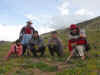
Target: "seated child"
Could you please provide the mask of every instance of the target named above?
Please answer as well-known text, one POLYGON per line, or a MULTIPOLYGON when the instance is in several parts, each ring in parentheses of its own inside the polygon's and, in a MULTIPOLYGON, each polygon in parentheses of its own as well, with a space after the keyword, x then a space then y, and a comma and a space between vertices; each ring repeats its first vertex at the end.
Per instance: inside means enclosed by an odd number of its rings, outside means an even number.
POLYGON ((12 44, 7 56, 6 57, 7 60, 12 54, 18 55, 16 56, 21 56, 22 54, 23 49, 21 44, 19 40, 16 41, 16 42, 12 44))
POLYGON ((51 39, 49 39, 48 44, 48 48, 50 52, 50 53, 53 57, 55 53, 59 56, 63 56, 64 54, 63 50, 64 50, 61 40, 58 38, 57 33, 56 31, 55 31, 51 33, 51 39))

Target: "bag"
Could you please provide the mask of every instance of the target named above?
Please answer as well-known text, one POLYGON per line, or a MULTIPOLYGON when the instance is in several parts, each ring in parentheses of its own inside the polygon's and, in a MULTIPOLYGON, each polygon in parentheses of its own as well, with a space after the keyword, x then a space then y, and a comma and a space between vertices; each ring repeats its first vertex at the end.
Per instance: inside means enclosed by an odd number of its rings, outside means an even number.
POLYGON ((86 49, 84 50, 89 51, 91 48, 89 43, 88 43, 86 44, 85 45, 85 46, 86 49))

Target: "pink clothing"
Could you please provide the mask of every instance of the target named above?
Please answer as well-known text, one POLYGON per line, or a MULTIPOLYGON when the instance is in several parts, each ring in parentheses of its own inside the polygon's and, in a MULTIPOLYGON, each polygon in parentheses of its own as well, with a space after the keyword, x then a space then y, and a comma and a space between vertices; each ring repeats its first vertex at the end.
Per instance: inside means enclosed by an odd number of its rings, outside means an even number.
POLYGON ((22 45, 17 46, 16 44, 12 44, 10 50, 9 50, 7 58, 13 54, 17 54, 15 55, 20 56, 22 55, 22 51, 23 49, 22 45), (16 47, 16 52, 15 50, 16 47))

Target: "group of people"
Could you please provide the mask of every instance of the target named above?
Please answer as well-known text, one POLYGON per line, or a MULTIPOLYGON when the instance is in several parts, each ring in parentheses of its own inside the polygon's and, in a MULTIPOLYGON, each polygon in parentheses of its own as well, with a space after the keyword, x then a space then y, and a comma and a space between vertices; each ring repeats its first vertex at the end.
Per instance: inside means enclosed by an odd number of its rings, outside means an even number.
MULTIPOLYGON (((6 58, 7 59, 13 54, 17 55, 18 56, 24 56, 27 51, 27 55, 29 51, 30 51, 34 57, 39 57, 37 56, 41 57, 45 55, 46 48, 48 47, 49 53, 50 51, 51 56, 55 56, 55 52, 57 55, 57 56, 61 57, 64 56, 65 52, 64 54, 64 47, 62 41, 58 35, 59 34, 55 31, 51 32, 51 37, 48 41, 48 44, 45 45, 44 39, 40 37, 38 31, 35 30, 33 26, 32 28, 32 22, 30 21, 28 21, 26 26, 21 29, 20 36, 18 40, 15 40, 17 41, 11 44, 11 47, 6 58)), ((70 60, 72 56, 77 55, 81 56, 81 59, 84 60, 85 58, 85 52, 89 50, 89 46, 87 40, 85 32, 80 29, 79 26, 78 26, 74 24, 72 24, 69 29, 69 35, 68 33, 69 37, 68 46, 70 54, 70 55, 67 59, 68 62, 70 60)), ((67 38, 66 36, 65 38, 67 38)))

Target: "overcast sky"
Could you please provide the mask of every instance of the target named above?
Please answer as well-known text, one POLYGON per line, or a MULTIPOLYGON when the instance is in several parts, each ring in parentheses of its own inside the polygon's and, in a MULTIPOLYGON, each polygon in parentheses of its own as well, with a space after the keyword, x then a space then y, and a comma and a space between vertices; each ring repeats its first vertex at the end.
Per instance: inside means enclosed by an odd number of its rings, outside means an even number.
POLYGON ((0 0, 0 40, 13 41, 17 39, 19 35, 20 30, 24 25, 25 27, 26 21, 31 20, 32 20, 34 28, 39 31, 40 34, 48 32, 52 30, 68 27, 71 24, 82 22, 82 21, 90 19, 95 17, 100 16, 100 1, 98 0, 0 0))

